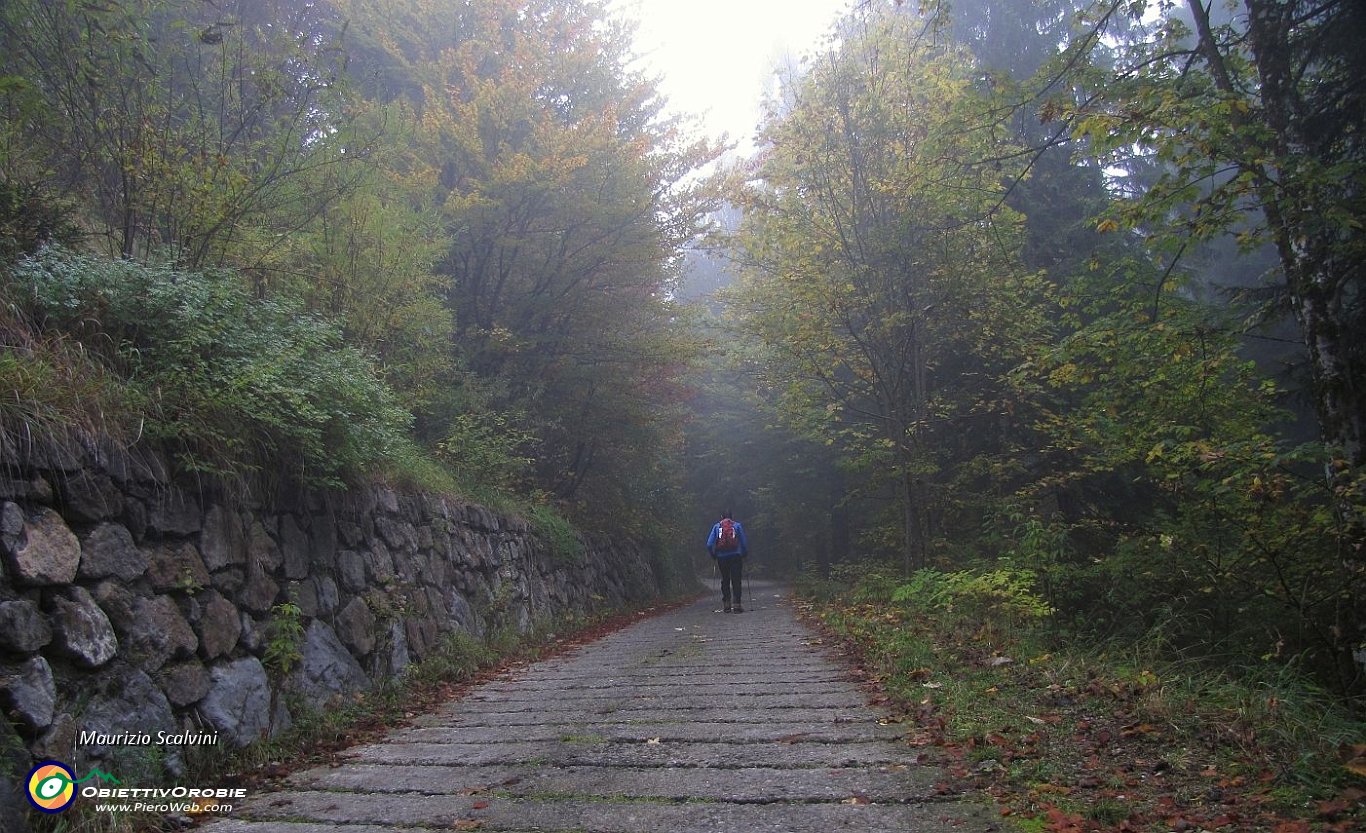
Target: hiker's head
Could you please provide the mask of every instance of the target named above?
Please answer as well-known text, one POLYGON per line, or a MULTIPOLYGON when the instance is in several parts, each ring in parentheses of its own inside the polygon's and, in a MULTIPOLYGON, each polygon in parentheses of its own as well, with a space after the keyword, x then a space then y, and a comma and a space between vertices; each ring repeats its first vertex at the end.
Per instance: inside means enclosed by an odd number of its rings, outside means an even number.
POLYGON ((732 511, 727 510, 723 510, 720 516, 724 519, 733 519, 732 511))

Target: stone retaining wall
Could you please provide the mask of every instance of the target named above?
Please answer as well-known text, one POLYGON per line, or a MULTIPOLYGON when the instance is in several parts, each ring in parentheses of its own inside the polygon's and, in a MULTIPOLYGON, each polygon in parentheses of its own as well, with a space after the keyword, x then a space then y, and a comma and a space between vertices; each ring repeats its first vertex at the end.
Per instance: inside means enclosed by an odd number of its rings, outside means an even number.
MULTIPOLYGON (((0 723, 0 751, 15 768, 28 760, 55 759, 86 768, 117 759, 121 750, 149 748, 131 733, 209 736, 221 745, 240 746, 290 724, 285 690, 319 706, 334 696, 364 689, 429 654, 447 634, 459 630, 478 637, 503 626, 525 631, 536 619, 649 599, 658 589, 644 554, 621 541, 586 540, 579 558, 557 558, 526 522, 447 498, 372 488, 346 494, 304 493, 265 506, 233 498, 212 484, 174 484, 158 457, 103 449, 10 448, 0 458, 0 695, 11 726, 0 723), (286 679, 273 679, 271 653, 293 645, 300 655, 286 679), (298 639, 281 637, 281 619, 297 624, 298 639)), ((152 753, 173 774, 179 769, 183 747, 171 743, 152 753)))

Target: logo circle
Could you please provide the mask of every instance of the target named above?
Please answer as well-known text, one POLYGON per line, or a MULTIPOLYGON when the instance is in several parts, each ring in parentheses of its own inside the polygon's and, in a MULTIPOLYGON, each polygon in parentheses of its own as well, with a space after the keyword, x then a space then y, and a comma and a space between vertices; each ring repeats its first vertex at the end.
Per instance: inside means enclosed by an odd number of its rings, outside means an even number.
POLYGON ((64 764, 54 761, 44 761, 32 769, 27 780, 29 802, 38 810, 45 813, 58 813, 67 809, 73 801, 76 795, 74 772, 64 764))

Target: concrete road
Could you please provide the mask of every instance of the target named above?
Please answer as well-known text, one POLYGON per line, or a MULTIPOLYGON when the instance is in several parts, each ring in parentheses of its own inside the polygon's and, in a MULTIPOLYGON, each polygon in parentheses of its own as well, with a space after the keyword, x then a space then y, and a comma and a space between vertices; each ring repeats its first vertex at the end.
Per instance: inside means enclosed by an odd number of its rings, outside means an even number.
POLYGON ((297 833, 450 830, 680 833, 730 831, 743 833, 973 831, 998 830, 988 807, 935 796, 933 785, 943 776, 900 739, 903 733, 876 708, 794 617, 786 592, 780 586, 756 583, 744 614, 722 614, 716 593, 700 603, 645 621, 563 656, 535 664, 481 687, 375 744, 351 749, 342 765, 299 772, 279 792, 254 794, 229 817, 206 826, 210 833, 297 833))

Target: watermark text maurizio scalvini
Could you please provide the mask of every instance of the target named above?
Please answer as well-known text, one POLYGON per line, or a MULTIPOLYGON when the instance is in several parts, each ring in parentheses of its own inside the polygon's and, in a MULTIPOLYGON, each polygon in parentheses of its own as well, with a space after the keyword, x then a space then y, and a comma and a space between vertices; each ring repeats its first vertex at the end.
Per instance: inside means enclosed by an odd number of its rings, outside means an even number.
POLYGON ((78 744, 84 746, 192 746, 217 745, 219 741, 219 733, 212 731, 201 732, 197 731, 172 732, 159 731, 154 734, 147 732, 125 732, 111 733, 88 731, 83 731, 78 734, 78 744))

